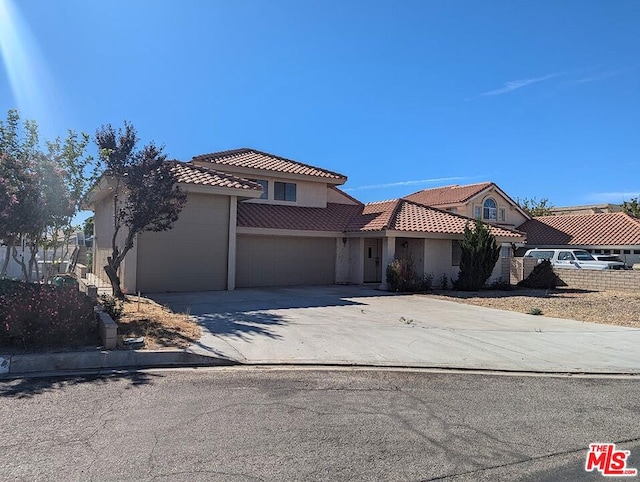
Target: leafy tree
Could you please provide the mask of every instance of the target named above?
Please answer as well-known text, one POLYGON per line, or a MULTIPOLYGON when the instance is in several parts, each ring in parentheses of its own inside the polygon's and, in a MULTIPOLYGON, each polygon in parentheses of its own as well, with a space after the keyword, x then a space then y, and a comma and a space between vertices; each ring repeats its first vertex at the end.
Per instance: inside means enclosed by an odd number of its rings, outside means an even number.
POLYGON ((635 217, 640 218, 640 205, 639 198, 631 198, 630 201, 624 201, 621 205, 623 212, 635 217))
MULTIPOLYGON (((6 121, 0 121, 0 177, 7 194, 0 199, 9 196, 10 203, 0 201, 5 220, 0 226, 0 238, 8 247, 1 274, 5 276, 10 254, 21 267, 25 279, 29 281, 34 266, 38 280, 40 276, 36 259, 39 248, 53 248, 52 258, 56 259, 60 233, 72 233, 70 224, 88 187, 93 177, 85 172, 92 166, 96 169, 91 156, 84 155, 90 136, 69 131, 64 142, 57 138, 51 142, 46 142, 44 150, 41 146, 36 122, 27 120, 21 123, 19 113, 15 110, 9 110, 6 121), (18 245, 28 248, 30 255, 27 263, 17 252, 18 245)), ((42 273, 47 276, 53 273, 42 273)))
POLYGON ((517 202, 522 210, 532 217, 553 215, 553 212, 550 210, 555 206, 546 198, 542 198, 538 200, 534 197, 529 199, 524 197, 523 199, 517 198, 517 202))
POLYGON ((461 253, 460 264, 460 269, 458 278, 454 283, 454 289, 465 291, 476 291, 482 288, 491 275, 499 256, 500 248, 497 244, 495 238, 490 232, 487 226, 480 220, 476 220, 473 228, 469 228, 469 223, 465 226, 463 238, 460 242, 461 253))
POLYGON ((85 221, 82 228, 84 233, 85 237, 93 236, 94 230, 94 220, 93 216, 89 216, 85 221))
POLYGON ((97 130, 96 139, 101 159, 105 165, 105 173, 113 193, 113 231, 111 243, 111 256, 107 257, 107 264, 104 269, 112 285, 113 296, 123 300, 124 296, 117 272, 126 255, 134 245, 134 238, 139 233, 147 231, 157 232, 170 230, 177 219, 186 201, 186 195, 179 187, 170 163, 165 162, 166 158, 161 147, 157 147, 152 143, 146 145, 140 150, 135 150, 138 140, 135 128, 126 121, 123 129, 116 130, 109 124, 97 130))

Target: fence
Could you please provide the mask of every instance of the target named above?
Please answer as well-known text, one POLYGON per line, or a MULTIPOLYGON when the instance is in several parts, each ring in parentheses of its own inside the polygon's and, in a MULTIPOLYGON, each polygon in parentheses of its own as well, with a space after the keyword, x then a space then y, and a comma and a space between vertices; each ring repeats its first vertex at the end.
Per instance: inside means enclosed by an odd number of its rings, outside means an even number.
MULTIPOLYGON (((569 269, 556 268, 554 271, 565 285, 570 288, 603 291, 640 291, 640 270, 603 270, 569 269)), ((526 278, 537 264, 537 259, 533 258, 513 258, 511 261, 511 271, 510 276, 511 284, 516 284, 526 278)))

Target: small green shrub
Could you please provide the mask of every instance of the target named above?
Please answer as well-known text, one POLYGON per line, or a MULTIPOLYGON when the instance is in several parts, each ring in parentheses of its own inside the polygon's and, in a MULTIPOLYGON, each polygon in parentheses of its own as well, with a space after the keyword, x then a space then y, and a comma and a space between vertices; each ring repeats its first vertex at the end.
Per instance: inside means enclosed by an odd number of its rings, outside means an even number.
POLYGON ((535 289, 551 289, 556 287, 560 284, 560 280, 553 270, 551 262, 545 259, 540 261, 526 279, 517 284, 520 287, 535 289))
POLYGON ((529 310, 528 314, 537 316, 542 315, 543 315, 543 311, 539 308, 535 307, 529 310))
POLYGON ((432 286, 432 275, 428 274, 418 275, 415 270, 413 258, 409 253, 401 259, 395 259, 387 266, 386 273, 386 279, 389 291, 400 292, 425 292, 430 290, 432 286))
POLYGON ((442 273, 442 274, 439 281, 440 289, 445 290, 449 289, 449 279, 446 273, 442 273))
POLYGON ((97 325, 93 308, 95 303, 85 295, 75 290, 43 284, 0 280, 0 346, 29 348, 69 346, 80 346, 97 342, 97 325))
POLYGON ((490 284, 488 288, 492 290, 509 291, 511 291, 515 289, 513 285, 512 285, 508 282, 501 280, 497 280, 490 284))
POLYGON ((98 297, 100 303, 104 308, 106 312, 114 321, 118 321, 121 317, 124 311, 123 301, 116 298, 110 295, 103 294, 98 297))

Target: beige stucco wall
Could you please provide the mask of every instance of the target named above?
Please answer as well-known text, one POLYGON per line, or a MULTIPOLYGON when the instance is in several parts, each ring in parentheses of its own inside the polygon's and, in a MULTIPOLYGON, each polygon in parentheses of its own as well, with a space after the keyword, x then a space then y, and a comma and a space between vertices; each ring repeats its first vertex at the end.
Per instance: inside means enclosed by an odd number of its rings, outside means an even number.
POLYGON ((194 193, 188 193, 188 200, 173 228, 168 231, 156 233, 146 232, 139 235, 138 242, 137 273, 137 289, 144 292, 224 290, 227 284, 227 268, 230 198, 226 196, 194 193))
MULTIPOLYGON (((416 238, 396 238, 395 255, 395 259, 401 259, 409 255, 413 260, 417 275, 421 276, 425 273, 424 268, 424 244, 425 240, 416 238)), ((383 274, 384 278, 386 275, 386 267, 384 267, 383 274)))
POLYGON ((451 287, 451 280, 457 279, 459 270, 459 266, 452 266, 452 239, 424 239, 424 272, 433 275, 433 283, 434 287, 439 287, 441 278, 443 274, 447 277, 449 285, 451 287))
POLYGON ((527 220, 509 200, 508 200, 493 188, 480 196, 474 198, 466 204, 457 207, 457 213, 474 219, 474 211, 476 206, 482 207, 485 200, 489 197, 494 199, 498 206, 498 213, 501 208, 505 209, 506 220, 503 222, 499 220, 495 221, 499 224, 505 224, 514 227, 519 226, 527 220))
POLYGON ((237 239, 236 287, 330 284, 335 283, 336 238, 295 237, 283 236, 265 236, 238 234, 237 239))
MULTIPOLYGON (((114 217, 113 210, 113 196, 106 196, 95 205, 94 212, 93 269, 94 274, 106 282, 110 281, 104 271, 104 267, 107 263, 107 259, 112 253, 112 239, 114 227, 113 222, 114 217)), ((118 273, 121 279, 121 284, 122 288, 125 293, 134 293, 136 289, 137 243, 134 242, 134 246, 127 254, 120 266, 118 273)), ((124 239, 128 230, 124 228, 119 231, 117 239, 118 246, 122 247, 124 243, 124 239)))
MULTIPOLYGON (((249 178, 259 180, 265 180, 269 182, 268 191, 268 199, 253 199, 244 202, 249 202, 265 204, 275 204, 308 207, 326 207, 327 201, 327 184, 322 182, 313 182, 298 180, 294 180, 282 178, 257 175, 253 177, 249 176, 249 178), (275 181, 281 182, 296 183, 296 202, 282 201, 277 201, 274 199, 275 181)), ((247 177, 245 173, 244 177, 247 177)))
POLYGON ((327 188, 327 203, 343 204, 352 205, 357 205, 358 203, 352 199, 340 192, 335 190, 336 189, 327 188))

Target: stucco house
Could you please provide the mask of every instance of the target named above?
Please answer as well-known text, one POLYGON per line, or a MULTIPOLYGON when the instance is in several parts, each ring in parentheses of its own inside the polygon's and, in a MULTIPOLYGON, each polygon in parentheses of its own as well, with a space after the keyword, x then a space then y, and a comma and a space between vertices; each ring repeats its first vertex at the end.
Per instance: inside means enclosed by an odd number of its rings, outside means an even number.
MULTIPOLYGON (((490 182, 480 190, 477 186, 457 205, 431 206, 413 197, 363 204, 338 188, 348 180, 344 175, 252 149, 239 149, 196 156, 188 163, 171 161, 181 187, 189 198, 173 229, 167 232, 139 234, 119 273, 125 290, 131 292, 230 290, 241 287, 317 284, 374 283, 385 289, 384 269, 393 259, 411 252, 417 272, 455 278, 459 269, 459 251, 457 244, 470 217, 464 215, 480 206, 487 210, 485 220, 493 222, 489 229, 505 247, 525 240, 524 234, 513 228, 523 216, 506 195, 490 182), (497 206, 486 202, 491 198, 497 206)), ((109 189, 109 181, 106 177, 90 194, 88 204, 95 210, 94 273, 104 278, 103 266, 110 249, 112 229, 112 196, 109 189)), ((509 274, 503 273, 504 263, 498 262, 494 271, 494 280, 509 274)))
POLYGON ((640 264, 640 220, 623 212, 604 212, 592 214, 576 214, 544 216, 532 218, 517 228, 527 234, 527 245, 516 254, 522 255, 525 249, 534 248, 561 248, 568 247, 584 249, 595 254, 614 254, 628 265, 640 264))

